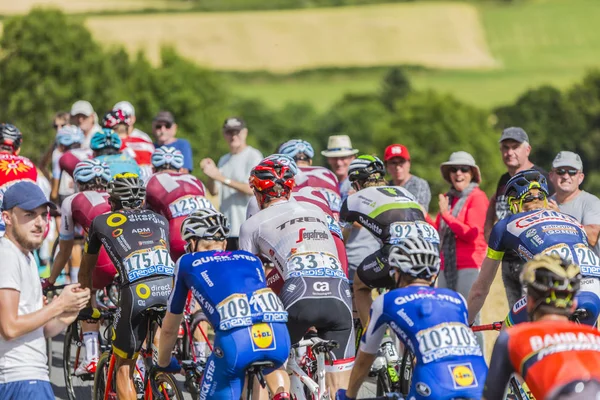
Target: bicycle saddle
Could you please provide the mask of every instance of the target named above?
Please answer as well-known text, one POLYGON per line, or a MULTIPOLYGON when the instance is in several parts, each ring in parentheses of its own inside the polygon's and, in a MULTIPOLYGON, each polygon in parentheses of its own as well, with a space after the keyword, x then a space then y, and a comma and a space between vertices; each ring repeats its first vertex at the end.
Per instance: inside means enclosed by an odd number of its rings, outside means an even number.
POLYGON ((249 372, 256 372, 264 370, 262 369, 275 368, 275 366, 273 362, 269 361, 257 361, 252 363, 245 369, 249 372))

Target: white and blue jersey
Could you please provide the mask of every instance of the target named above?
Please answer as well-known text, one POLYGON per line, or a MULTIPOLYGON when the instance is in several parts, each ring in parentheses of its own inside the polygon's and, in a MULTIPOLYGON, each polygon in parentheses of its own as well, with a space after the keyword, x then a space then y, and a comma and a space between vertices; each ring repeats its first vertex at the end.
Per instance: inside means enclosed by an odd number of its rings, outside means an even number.
POLYGON ((207 362, 200 391, 199 399, 238 399, 241 394, 246 368, 252 363, 258 361, 272 361, 277 369, 286 361, 290 350, 290 337, 286 326, 287 313, 278 297, 266 285, 266 280, 261 261, 251 253, 244 251, 208 251, 186 254, 178 260, 174 287, 169 300, 168 310, 175 315, 183 313, 189 290, 199 303, 215 331, 214 351, 207 362))
POLYGON ((370 322, 361 340, 360 351, 376 355, 388 325, 398 337, 415 355, 416 361, 409 394, 407 398, 418 400, 432 399, 447 400, 458 398, 480 398, 486 378, 487 368, 482 351, 473 332, 468 326, 466 302, 461 295, 451 290, 434 288, 427 286, 411 286, 404 288, 396 289, 378 297, 371 306, 370 322))

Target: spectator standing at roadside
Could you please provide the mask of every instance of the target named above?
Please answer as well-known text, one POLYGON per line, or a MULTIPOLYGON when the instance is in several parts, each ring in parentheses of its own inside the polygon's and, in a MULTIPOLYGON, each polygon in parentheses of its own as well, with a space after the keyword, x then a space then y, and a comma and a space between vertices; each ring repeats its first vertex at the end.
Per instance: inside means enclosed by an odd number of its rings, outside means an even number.
MULTIPOLYGON (((480 170, 471 154, 463 151, 451 153, 449 160, 441 164, 440 168, 442 176, 451 186, 447 193, 439 195, 439 214, 434 222, 427 214, 427 221, 435 226, 439 233, 440 239, 440 250, 442 262, 441 271, 438 277, 438 286, 456 291, 467 298, 472 285, 479 273, 479 268, 486 255, 487 245, 484 235, 484 227, 488 202, 487 195, 479 187, 481 180, 480 170)), ((483 345, 483 335, 477 335, 481 345, 483 345)), ((475 322, 479 323, 479 315, 475 322)))
POLYGON ((414 195, 418 203, 428 212, 431 199, 431 194, 430 187, 427 181, 410 173, 411 163, 410 155, 408 149, 403 144, 393 144, 386 147, 384 154, 384 162, 388 173, 392 178, 388 184, 392 186, 400 186, 405 188, 414 195))
POLYGON ((262 153, 247 144, 248 129, 244 120, 237 117, 230 117, 223 123, 223 135, 229 146, 230 152, 222 156, 216 165, 211 158, 201 159, 200 166, 208 178, 206 186, 212 195, 219 195, 220 210, 227 218, 231 225, 231 232, 227 242, 227 250, 237 250, 239 245, 239 230, 241 225, 246 219, 246 211, 248 202, 253 194, 248 182, 251 170, 263 159, 262 153))
MULTIPOLYGON (((547 172, 532 163, 529 159, 531 147, 527 133, 521 127, 511 127, 503 130, 499 143, 502 159, 507 168, 507 172, 500 177, 495 194, 491 197, 486 217, 484 234, 487 241, 495 223, 509 214, 509 208, 504 194, 505 186, 509 179, 518 172, 530 169, 537 170, 549 179, 547 172)), ((520 281, 520 273, 524 263, 516 253, 512 251, 505 254, 502 263, 502 275, 509 306, 512 307, 516 301, 522 297, 522 287, 520 281)), ((551 194, 555 191, 550 184, 549 189, 551 194)))
POLYGON ((142 139, 147 142, 152 143, 152 140, 148 134, 134 127, 137 120, 136 116, 135 109, 131 103, 127 101, 120 101, 114 105, 112 111, 120 110, 129 115, 131 120, 131 126, 132 130, 129 134, 129 136, 142 139))
POLYGON ((35 400, 47 400, 55 398, 49 380, 45 337, 53 337, 59 333, 76 319, 79 311, 85 307, 90 298, 90 291, 81 289, 76 285, 67 286, 58 297, 48 305, 44 306, 41 284, 38 277, 38 268, 32 253, 41 246, 48 219, 48 211, 50 207, 55 208, 47 199, 39 187, 31 182, 19 182, 10 187, 5 193, 2 208, 2 218, 6 227, 6 234, 0 241, 0 256, 3 261, 0 285, 0 398, 4 400, 22 399, 35 400))
POLYGON ((193 169, 193 162, 192 149, 190 143, 186 139, 176 138, 176 135, 178 126, 175 122, 174 116, 168 111, 160 111, 153 121, 152 130, 156 141, 154 144, 157 149, 164 146, 174 147, 183 154, 183 167, 179 172, 186 173, 191 173, 193 169))
POLYGON ((84 100, 79 100, 72 104, 70 115, 70 123, 78 127, 84 132, 85 138, 81 148, 89 149, 92 135, 96 132, 101 130, 101 127, 98 122, 98 117, 90 103, 84 100))
POLYGON ((592 248, 596 255, 600 256, 600 245, 598 238, 600 231, 600 198, 579 188, 584 179, 583 166, 582 161, 579 155, 573 152, 567 151, 560 151, 553 161, 550 175, 550 179, 556 191, 548 200, 556 202, 560 212, 571 215, 575 218, 583 225, 587 235, 589 244, 592 248))
MULTIPOLYGON (((51 173, 48 169, 48 165, 51 164, 51 168, 54 168, 55 162, 58 163, 58 161, 63 154, 59 151, 55 141, 52 141, 49 145, 46 151, 42 157, 39 166, 44 175, 51 178, 51 173)), ((56 134, 58 130, 70 123, 70 115, 68 112, 60 111, 54 115, 52 126, 56 134)))

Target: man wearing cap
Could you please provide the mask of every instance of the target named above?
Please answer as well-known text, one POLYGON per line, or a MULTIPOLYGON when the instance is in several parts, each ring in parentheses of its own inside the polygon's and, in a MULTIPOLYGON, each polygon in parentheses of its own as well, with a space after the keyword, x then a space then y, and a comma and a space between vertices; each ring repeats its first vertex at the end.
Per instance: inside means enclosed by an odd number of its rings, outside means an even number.
POLYGON ((91 137, 94 133, 102 129, 98 122, 98 117, 93 108, 90 102, 83 100, 79 100, 72 104, 70 112, 71 120, 71 124, 78 126, 84 132, 85 138, 84 142, 82 144, 82 148, 89 149, 90 145, 91 137))
POLYGON ((431 199, 431 194, 430 187, 427 181, 410 173, 411 163, 410 155, 408 149, 403 144, 393 144, 386 147, 384 155, 384 161, 387 172, 392 178, 388 183, 391 186, 399 186, 405 188, 414 195, 418 203, 428 212, 429 206, 431 199))
POLYGON ((192 149, 190 143, 186 139, 176 138, 177 129, 178 127, 171 112, 167 111, 160 111, 154 119, 152 128, 156 141, 154 145, 157 148, 164 146, 174 147, 182 153, 184 162, 183 167, 180 172, 185 173, 191 173, 193 166, 192 149))
POLYGON ((112 111, 120 110, 130 115, 131 123, 132 130, 129 135, 133 137, 139 138, 151 143, 153 142, 149 135, 142 131, 134 127, 137 120, 136 118, 135 109, 131 103, 127 101, 120 101, 114 105, 112 111))
POLYGON ((352 147, 351 141, 348 135, 333 135, 328 138, 328 148, 320 153, 326 157, 331 169, 338 179, 342 203, 346 198, 351 188, 350 182, 348 179, 348 172, 350 164, 355 158, 359 150, 352 147))
POLYGON ((600 198, 579 188, 584 179, 583 164, 579 155, 573 152, 567 151, 560 151, 552 162, 552 169, 549 175, 556 192, 550 199, 556 201, 559 211, 570 215, 579 221, 583 225, 588 237, 588 243, 595 253, 600 256, 600 245, 598 238, 600 231, 600 198))
POLYGON ((253 192, 248 182, 251 170, 263 159, 262 153, 256 149, 250 146, 246 142, 248 131, 245 121, 238 117, 230 117, 225 120, 223 126, 223 135, 229 146, 230 152, 222 156, 216 165, 211 158, 201 159, 200 166, 209 179, 206 186, 212 195, 219 195, 220 210, 228 219, 231 225, 231 231, 226 250, 237 250, 239 243, 239 230, 241 225, 246 219, 246 209, 253 192))
POLYGON ((41 283, 39 282, 37 265, 32 252, 41 246, 48 221, 49 208, 56 208, 46 197, 40 188, 32 182, 19 182, 10 187, 4 195, 2 207, 2 218, 6 226, 6 234, 0 241, 0 258, 2 259, 0 287, 0 399, 8 399, 49 400, 54 398, 49 380, 45 337, 52 337, 59 333, 76 319, 79 311, 85 307, 90 298, 90 291, 81 289, 78 284, 65 287, 61 294, 48 305, 44 306, 41 283))
MULTIPOLYGON (((532 163, 529 159, 531 148, 527 134, 521 127, 510 127, 503 130, 499 143, 503 161, 507 168, 507 172, 500 177, 495 194, 491 198, 487 212, 484 230, 486 241, 488 241, 494 224, 499 220, 509 215, 508 203, 504 195, 505 186, 509 179, 518 172, 530 169, 539 170, 548 180, 548 175, 546 171, 532 163)), ((516 301, 522 297, 522 289, 519 275, 524 263, 516 253, 511 251, 506 253, 502 262, 502 275, 509 306, 512 307, 516 301)), ((550 194, 554 192, 553 186, 549 185, 550 194)))

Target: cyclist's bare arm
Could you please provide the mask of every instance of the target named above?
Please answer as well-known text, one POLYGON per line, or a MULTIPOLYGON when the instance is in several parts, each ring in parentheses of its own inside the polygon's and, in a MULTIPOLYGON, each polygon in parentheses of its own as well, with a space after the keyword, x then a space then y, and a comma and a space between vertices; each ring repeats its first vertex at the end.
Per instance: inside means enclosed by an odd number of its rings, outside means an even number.
POLYGON ((54 284, 67 263, 71 255, 74 244, 74 239, 66 240, 59 240, 59 251, 54 261, 49 279, 50 283, 54 284))
POLYGON ((502 332, 499 336, 494 347, 486 380, 482 400, 503 400, 506 386, 508 384, 511 374, 515 372, 509 357, 510 357, 508 349, 508 340, 509 336, 506 332, 502 332))
POLYGON ((169 365, 171 358, 171 354, 176 342, 179 328, 184 314, 174 314, 168 311, 165 316, 162 323, 159 345, 158 365, 163 367, 169 365))
POLYGON ((600 232, 600 225, 592 224, 588 224, 590 225, 584 225, 584 229, 587 235, 588 239, 589 246, 594 246, 597 244, 600 232))
POLYGON ((473 284, 469 293, 467 301, 468 308, 469 322, 471 324, 481 309, 489 292, 497 271, 501 261, 486 257, 482 263, 480 272, 476 280, 473 284))
POLYGON ((359 350, 358 354, 355 361, 351 374, 348 388, 346 392, 347 397, 357 398, 359 389, 369 373, 371 365, 372 365, 376 358, 376 354, 370 354, 359 350))
POLYGON ((484 236, 486 241, 488 241, 493 227, 495 223, 496 219, 496 197, 494 194, 490 199, 489 204, 486 215, 486 218, 484 226, 484 236))
POLYGON ((84 251, 78 277, 78 282, 81 283, 82 288, 88 288, 92 289, 93 285, 93 269, 95 268, 98 258, 98 254, 90 254, 84 251))

